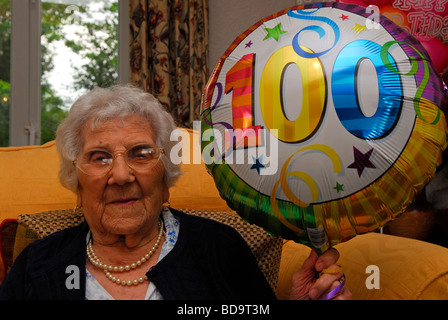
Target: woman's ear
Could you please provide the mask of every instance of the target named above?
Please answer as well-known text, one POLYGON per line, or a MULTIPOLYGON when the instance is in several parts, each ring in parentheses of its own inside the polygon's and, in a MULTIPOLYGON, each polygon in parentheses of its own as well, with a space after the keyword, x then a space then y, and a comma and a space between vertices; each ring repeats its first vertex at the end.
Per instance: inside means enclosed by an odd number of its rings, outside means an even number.
POLYGON ((169 203, 170 194, 169 192, 169 188, 165 186, 165 189, 163 195, 163 201, 164 199, 163 203, 169 202, 167 203, 169 203))
POLYGON ((82 195, 80 189, 78 189, 77 192, 77 200, 76 205, 78 208, 82 208, 82 195))

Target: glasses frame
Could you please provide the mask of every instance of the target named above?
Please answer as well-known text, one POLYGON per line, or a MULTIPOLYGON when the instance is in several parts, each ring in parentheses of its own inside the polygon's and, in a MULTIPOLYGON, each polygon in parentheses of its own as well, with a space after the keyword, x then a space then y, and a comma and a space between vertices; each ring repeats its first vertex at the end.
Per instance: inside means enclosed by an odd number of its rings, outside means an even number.
POLYGON ((148 170, 155 167, 165 153, 165 150, 161 147, 156 146, 148 148, 156 150, 160 153, 157 159, 154 164, 144 169, 140 169, 136 168, 127 161, 127 155, 129 151, 139 146, 145 146, 145 144, 137 144, 129 148, 124 151, 117 151, 112 153, 105 150, 101 150, 101 152, 109 153, 112 157, 112 161, 110 165, 107 170, 103 173, 97 174, 92 174, 85 171, 78 165, 78 161, 79 157, 75 158, 72 162, 75 167, 85 174, 89 176, 100 176, 107 175, 112 169, 114 165, 116 158, 121 155, 123 158, 126 164, 131 170, 135 171, 148 170))

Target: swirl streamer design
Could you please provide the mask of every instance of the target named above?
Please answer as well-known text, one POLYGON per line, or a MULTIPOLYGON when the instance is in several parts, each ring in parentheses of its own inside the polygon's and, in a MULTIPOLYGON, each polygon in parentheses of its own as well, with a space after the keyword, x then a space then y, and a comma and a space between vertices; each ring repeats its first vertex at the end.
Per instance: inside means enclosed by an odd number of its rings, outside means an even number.
POLYGON ((317 201, 319 194, 319 190, 318 186, 311 176, 302 171, 297 171, 287 172, 288 167, 295 156, 305 151, 312 150, 316 150, 320 151, 330 159, 333 165, 333 169, 334 173, 340 173, 342 170, 341 162, 336 152, 331 148, 325 145, 310 145, 299 150, 291 155, 282 167, 280 178, 275 184, 270 195, 270 199, 273 211, 280 222, 293 231, 299 233, 303 233, 304 230, 289 222, 280 210, 277 203, 277 192, 280 185, 287 198, 299 207, 305 207, 309 206, 309 203, 302 201, 291 189, 288 184, 287 177, 295 177, 303 180, 310 190, 312 195, 312 202, 317 201))
MULTIPOLYGON (((406 73, 402 73, 394 68, 394 64, 390 62, 390 57, 388 54, 389 48, 395 44, 400 44, 408 46, 414 50, 418 55, 423 64, 424 68, 424 73, 420 83, 418 87, 414 101, 414 108, 418 117, 425 122, 427 122, 422 113, 420 107, 421 104, 430 102, 426 99, 422 101, 422 96, 425 89, 429 81, 429 68, 428 64, 427 59, 422 53, 413 46, 405 42, 401 41, 389 41, 382 47, 381 52, 381 58, 385 66, 391 71, 399 75, 408 76, 415 76, 419 69, 417 58, 410 56, 412 67, 410 71, 406 73)), ((441 115, 441 110, 437 108, 437 114, 434 120, 429 124, 436 124, 439 122, 441 115)))
POLYGON ((317 12, 322 6, 322 4, 317 4, 318 6, 317 10, 307 12, 303 10, 298 10, 297 13, 291 10, 287 12, 288 16, 298 19, 319 21, 327 24, 334 30, 335 38, 333 44, 330 48, 321 52, 313 53, 308 52, 302 49, 298 42, 299 35, 303 32, 308 31, 312 31, 316 32, 321 39, 325 34, 325 30, 321 26, 315 25, 305 27, 298 32, 294 37, 292 43, 295 52, 300 56, 306 58, 313 58, 318 57, 327 53, 336 45, 340 38, 340 30, 337 24, 332 20, 326 17, 314 16, 310 15, 317 12))
POLYGON ((379 29, 370 29, 365 25, 369 16, 364 7, 334 2, 293 7, 273 14, 261 20, 237 37, 218 62, 204 90, 201 113, 201 132, 217 134, 212 141, 201 140, 202 151, 210 150, 210 142, 216 150, 213 163, 206 162, 207 170, 213 177, 222 198, 242 217, 276 235, 308 245, 321 253, 336 244, 381 227, 402 213, 434 175, 447 145, 447 131, 444 104, 447 98, 441 82, 421 44, 409 34, 385 17, 380 16, 379 29), (214 139, 235 128, 241 129, 241 133, 221 149, 214 139), (226 159, 233 153, 239 159, 254 159, 243 163, 232 163, 226 159), (245 132, 251 130, 255 133, 246 142, 245 132), (363 79, 369 79, 367 87, 363 79))

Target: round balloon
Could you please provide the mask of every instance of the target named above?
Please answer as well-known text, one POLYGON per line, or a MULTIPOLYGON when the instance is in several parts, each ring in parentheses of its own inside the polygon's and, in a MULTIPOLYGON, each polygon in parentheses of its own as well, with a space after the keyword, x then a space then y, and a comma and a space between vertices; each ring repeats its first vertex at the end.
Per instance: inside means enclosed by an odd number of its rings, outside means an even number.
POLYGON ((364 7, 340 3, 324 3, 294 7, 274 14, 258 22, 235 40, 218 62, 204 91, 201 115, 201 142, 203 158, 223 199, 244 218, 274 234, 308 245, 322 252, 330 246, 349 239, 356 235, 377 229, 401 213, 434 174, 446 144, 446 120, 441 110, 445 97, 441 81, 431 65, 426 52, 415 38, 383 16, 374 21, 364 7))

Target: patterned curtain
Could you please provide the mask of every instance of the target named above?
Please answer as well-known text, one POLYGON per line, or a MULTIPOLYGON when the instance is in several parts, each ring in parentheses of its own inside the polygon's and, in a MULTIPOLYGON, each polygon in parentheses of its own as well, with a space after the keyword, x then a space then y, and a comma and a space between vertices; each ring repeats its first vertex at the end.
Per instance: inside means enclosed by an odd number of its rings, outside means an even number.
POLYGON ((200 106, 202 91, 208 78, 208 0, 130 0, 130 44, 131 82, 156 96, 166 108, 170 111, 178 126, 192 128, 192 121, 199 119, 200 106))

